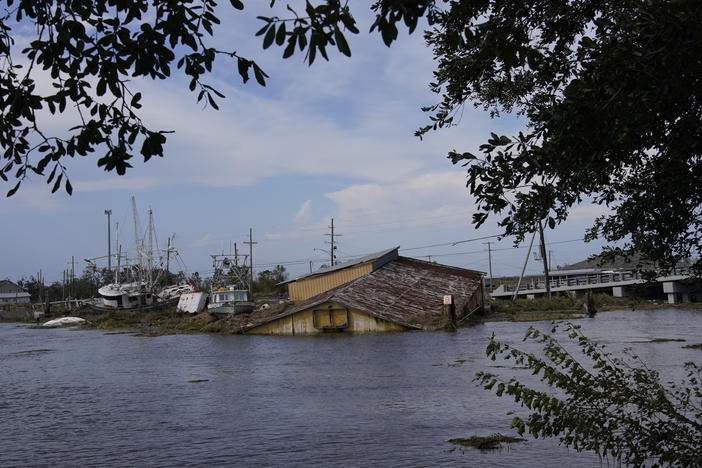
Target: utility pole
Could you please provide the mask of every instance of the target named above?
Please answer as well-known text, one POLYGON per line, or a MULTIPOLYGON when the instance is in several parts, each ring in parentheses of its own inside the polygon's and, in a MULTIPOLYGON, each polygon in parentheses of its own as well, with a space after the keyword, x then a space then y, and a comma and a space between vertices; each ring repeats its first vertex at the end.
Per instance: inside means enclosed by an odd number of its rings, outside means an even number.
POLYGON ((489 263, 489 267, 490 285, 490 289, 493 290, 494 288, 493 275, 492 271, 491 252, 491 243, 490 241, 486 242, 486 243, 488 247, 489 263))
POLYGON ((545 285, 548 298, 551 299, 550 283, 549 270, 549 263, 548 258, 546 254, 546 249, 544 237, 543 224, 540 220, 538 224, 541 246, 541 254, 543 262, 545 279, 545 285))
POLYGON ((340 238, 341 234, 335 234, 334 229, 334 221, 332 217, 331 219, 330 234, 325 234, 330 236, 330 247, 331 245, 330 252, 330 266, 334 266, 336 262, 335 259, 335 252, 336 248, 334 240, 335 236, 340 238))
POLYGON ((536 234, 536 228, 533 233, 524 263, 521 272, 520 277, 512 298, 512 301, 515 301, 518 296, 519 289, 521 285, 522 279, 523 279, 525 270, 531 254, 531 251, 536 234))
POLYGON ((249 293, 249 300, 253 300, 253 261, 252 252, 253 246, 259 242, 254 242, 252 238, 252 228, 250 228, 249 233, 249 241, 243 243, 249 245, 250 253, 249 252, 250 268, 249 293))
POLYGON ((110 218, 112 211, 111 209, 107 210, 104 210, 104 212, 107 216, 107 222, 108 254, 108 271, 111 270, 111 238, 110 240, 111 231, 110 218))
POLYGON ((331 244, 330 255, 330 260, 331 266, 334 266, 335 259, 334 250, 335 246, 334 245, 334 221, 332 217, 331 219, 331 233, 330 240, 331 244))
POLYGON ((166 254, 167 252, 167 259, 165 277, 165 283, 166 285, 170 284, 170 261, 171 237, 168 237, 167 249, 166 254))

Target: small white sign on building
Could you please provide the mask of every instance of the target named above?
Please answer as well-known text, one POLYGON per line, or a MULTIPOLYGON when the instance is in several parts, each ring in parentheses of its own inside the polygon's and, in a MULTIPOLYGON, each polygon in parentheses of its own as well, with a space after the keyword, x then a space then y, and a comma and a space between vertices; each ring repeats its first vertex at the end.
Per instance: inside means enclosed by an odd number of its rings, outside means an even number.
POLYGON ((443 295, 443 305, 452 305, 453 303, 453 295, 447 294, 449 295, 443 295))

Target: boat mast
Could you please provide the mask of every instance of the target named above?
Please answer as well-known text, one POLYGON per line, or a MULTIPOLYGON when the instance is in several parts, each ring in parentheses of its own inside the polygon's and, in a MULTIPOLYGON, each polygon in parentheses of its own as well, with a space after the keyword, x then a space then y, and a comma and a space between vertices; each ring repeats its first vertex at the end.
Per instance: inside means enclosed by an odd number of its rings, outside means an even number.
POLYGON ((115 284, 120 284, 119 275, 120 270, 120 266, 121 248, 119 244, 119 223, 115 221, 115 251, 118 252, 114 281, 115 284))
POLYGON ((121 246, 118 246, 117 252, 118 252, 117 262, 116 279, 115 284, 120 284, 119 274, 120 270, 121 252, 121 246))
POLYGON ((150 288, 152 286, 153 276, 152 278, 153 272, 153 219, 152 210, 153 209, 149 208, 148 213, 148 242, 147 263, 148 267, 147 272, 147 280, 150 288))
POLYGON ((140 247, 139 240, 137 221, 137 216, 135 198, 134 196, 131 197, 133 214, 134 225, 135 241, 138 259, 139 276, 138 280, 140 283, 143 282, 142 261, 142 251, 140 247))

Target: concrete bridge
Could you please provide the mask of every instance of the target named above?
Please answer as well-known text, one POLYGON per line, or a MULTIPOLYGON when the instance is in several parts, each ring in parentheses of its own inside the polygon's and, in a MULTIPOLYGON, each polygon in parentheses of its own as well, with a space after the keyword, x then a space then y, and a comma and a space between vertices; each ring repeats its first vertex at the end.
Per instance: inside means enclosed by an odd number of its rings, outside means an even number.
MULTIPOLYGON (((563 293, 567 292, 575 296, 581 295, 588 291, 609 293, 616 297, 625 297, 629 295, 633 286, 638 284, 657 285, 662 287, 662 291, 667 297, 668 303, 672 304, 680 302, 694 302, 702 299, 702 286, 699 281, 692 277, 688 269, 678 269, 664 276, 660 276, 651 281, 643 278, 641 273, 629 271, 607 271, 587 270, 551 271, 550 288, 552 293, 563 293)), ((546 292, 544 277, 524 279, 516 296, 523 298, 534 298, 544 296, 546 292)), ((517 284, 502 284, 489 294, 494 298, 513 298, 517 284)))

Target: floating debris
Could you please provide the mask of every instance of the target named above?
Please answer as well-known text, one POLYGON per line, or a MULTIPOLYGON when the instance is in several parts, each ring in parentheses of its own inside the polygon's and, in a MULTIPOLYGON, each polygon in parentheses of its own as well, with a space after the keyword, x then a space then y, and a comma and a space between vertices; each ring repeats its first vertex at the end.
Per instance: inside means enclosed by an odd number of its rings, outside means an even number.
POLYGON ((699 349, 702 350, 702 343, 698 343, 700 344, 694 344, 683 346, 683 348, 695 349, 699 349))
POLYGON ((36 349, 34 350, 29 350, 12 353, 15 355, 29 355, 47 353, 55 351, 51 349, 36 349))
POLYGON ((198 383, 207 382, 210 380, 208 379, 192 379, 194 380, 190 380, 189 383, 198 383))
POLYGON ((683 342, 687 341, 685 339, 673 338, 652 338, 654 339, 639 341, 633 341, 632 343, 655 343, 674 342, 683 342))
POLYGON ((507 436, 497 433, 487 436, 475 436, 468 438, 458 438, 450 439, 446 441, 453 444, 462 446, 473 447, 482 450, 492 450, 500 448, 502 443, 524 442, 527 439, 507 436))

